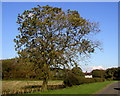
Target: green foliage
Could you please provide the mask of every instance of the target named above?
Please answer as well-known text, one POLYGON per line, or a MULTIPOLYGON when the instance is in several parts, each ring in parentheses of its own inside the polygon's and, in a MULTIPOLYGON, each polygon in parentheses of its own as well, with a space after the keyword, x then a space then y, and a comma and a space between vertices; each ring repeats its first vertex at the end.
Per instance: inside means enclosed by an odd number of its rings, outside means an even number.
POLYGON ((69 86, 78 85, 80 84, 79 79, 79 77, 74 74, 70 71, 71 72, 68 72, 66 77, 64 81, 65 86, 69 86))
POLYGON ((3 78, 7 79, 12 78, 13 73, 12 72, 12 71, 15 67, 15 59, 8 59, 6 60, 2 60, 2 78, 3 78))
MULTIPOLYGON (((18 79, 23 80, 42 80, 43 78, 42 70, 37 67, 37 65, 35 68, 34 64, 30 63, 30 62, 26 64, 25 62, 25 64, 23 63, 17 62, 17 60, 15 57, 14 59, 10 59, 2 60, 2 79, 5 80, 20 80, 18 79)), ((103 80, 104 82, 104 78, 108 80, 120 80, 120 67, 116 68, 110 68, 106 70, 105 70, 105 74, 104 71, 104 70, 94 70, 93 69, 92 74, 94 78, 95 82, 98 81, 103 80), (104 77, 103 79, 99 79, 103 77, 104 77)), ((65 74, 65 70, 58 68, 51 68, 49 73, 50 75, 49 79, 52 80, 63 80, 66 76, 65 74)), ((74 67, 71 71, 74 75, 83 77, 84 76, 80 74, 83 74, 81 68, 74 67)), ((88 81, 83 80, 83 81, 87 82, 88 81)), ((82 82, 82 81, 78 81, 81 82, 82 82)), ((87 80, 89 81, 91 80, 87 80)))
MULTIPOLYGON (((19 62, 18 63, 16 58, 14 59, 10 59, 2 60, 2 70, 3 68, 2 73, 2 79, 4 80, 8 80, 6 79, 11 80, 41 80, 43 79, 43 75, 42 70, 37 67, 33 66, 33 65, 35 65, 30 62, 24 63, 26 64, 19 62)), ((65 76, 65 71, 63 69, 57 68, 53 68, 49 69, 51 70, 49 74, 52 76, 48 79, 55 80, 63 80, 63 79, 65 76)))
POLYGON ((58 94, 60 95, 61 94, 66 94, 66 96, 69 94, 71 95, 76 94, 76 95, 80 94, 80 96, 84 96, 85 93, 86 95, 87 96, 91 95, 89 94, 94 94, 105 87, 106 86, 112 83, 114 83, 114 81, 108 81, 104 82, 100 82, 88 84, 84 84, 79 86, 75 86, 62 89, 55 90, 51 90, 44 92, 36 92, 31 94, 36 94, 41 95, 39 94, 43 95, 41 94, 47 94, 45 95, 50 94, 55 94, 53 95, 58 94))
POLYGON ((94 81, 97 82, 104 82, 106 80, 103 78, 94 78, 94 81))
POLYGON ((76 58, 77 57, 82 54, 88 54, 93 53, 98 46, 99 46, 99 42, 94 42, 93 40, 89 39, 89 35, 94 34, 100 31, 98 28, 97 23, 91 22, 88 20, 82 18, 78 12, 79 11, 71 11, 70 9, 66 11, 63 11, 62 8, 52 7, 51 7, 47 5, 42 7, 38 5, 38 6, 33 8, 30 10, 25 10, 22 14, 18 14, 18 17, 17 22, 19 26, 18 29, 20 33, 19 34, 14 40, 15 44, 16 42, 15 48, 18 53, 19 57, 19 61, 23 62, 25 63, 30 62, 35 66, 34 71, 37 68, 42 70, 42 77, 45 82, 51 77, 49 73, 50 73, 50 67, 57 68, 64 67, 68 67, 71 65, 78 65, 76 58))
POLYGON ((91 83, 100 82, 104 82, 106 80, 102 78, 84 78, 81 82, 84 84, 91 83))
POLYGON ((86 84, 86 83, 102 82, 106 80, 104 78, 86 78, 83 75, 81 75, 81 72, 82 72, 79 67, 74 67, 72 70, 68 72, 64 81, 65 86, 73 86, 74 85, 86 84), (78 72, 76 72, 76 69, 79 69, 80 72, 80 75, 78 74, 78 72), (75 70, 73 71, 73 70, 75 70), (76 72, 76 73, 75 72, 76 72))
POLYGON ((83 73, 81 68, 79 67, 73 67, 71 71, 73 71, 71 72, 77 76, 79 76, 84 77, 84 73, 83 73))
POLYGON ((120 72, 120 67, 116 68, 109 68, 106 70, 93 70, 92 73, 93 77, 96 78, 104 78, 108 80, 120 80, 120 74, 119 76, 120 72))
POLYGON ((84 73, 83 74, 82 69, 79 67, 73 67, 72 70, 68 71, 66 75, 66 77, 64 81, 65 86, 70 86, 83 84, 84 78, 85 80, 84 73))
POLYGON ((57 68, 51 68, 50 75, 51 76, 50 79, 53 80, 63 80, 65 77, 65 69, 57 68))
POLYGON ((101 70, 95 69, 97 70, 93 70, 92 73, 93 78, 105 78, 105 70, 101 70))
POLYGON ((120 80, 120 67, 116 68, 109 68, 106 70, 105 77, 107 80, 120 80))
POLYGON ((88 83, 94 83, 95 81, 95 79, 93 78, 85 78, 83 81, 83 83, 87 84, 88 83))
POLYGON ((6 80, 7 79, 11 80, 10 79, 12 80, 17 79, 15 80, 22 79, 37 79, 37 74, 33 71, 32 64, 28 63, 24 65, 24 63, 19 63, 15 57, 14 59, 10 59, 2 60, 2 79, 6 80))
POLYGON ((38 6, 29 10, 24 11, 21 15, 19 13, 17 22, 19 26, 18 31, 19 29, 20 33, 14 40, 16 49, 18 52, 20 59, 23 59, 24 62, 33 62, 33 63, 38 65, 39 68, 43 70, 45 78, 48 78, 49 74, 48 75, 50 66, 57 67, 62 65, 63 66, 67 65, 68 67, 68 63, 73 64, 77 64, 75 59, 73 58, 78 55, 75 54, 82 53, 86 54, 94 52, 95 48, 99 46, 99 44, 94 42, 86 37, 89 36, 92 32, 94 35, 94 32, 99 32, 99 30, 96 24, 97 23, 90 22, 87 20, 82 18, 77 11, 74 11, 68 10, 65 12, 60 8, 55 7, 45 6, 42 7, 38 5, 38 6))

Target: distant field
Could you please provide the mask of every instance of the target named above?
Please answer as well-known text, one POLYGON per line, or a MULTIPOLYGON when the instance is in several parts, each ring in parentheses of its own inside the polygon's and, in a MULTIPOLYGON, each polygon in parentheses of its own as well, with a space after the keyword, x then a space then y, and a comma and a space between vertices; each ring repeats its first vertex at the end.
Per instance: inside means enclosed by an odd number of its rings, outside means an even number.
POLYGON ((55 90, 50 90, 45 92, 41 92, 31 93, 32 94, 89 94, 87 95, 92 94, 94 94, 103 88, 110 84, 116 82, 114 81, 106 81, 104 82, 99 82, 95 83, 85 84, 77 86, 75 86, 67 88, 55 90))
MULTIPOLYGON (((41 86, 42 85, 42 81, 26 81, 22 80, 24 81, 17 80, 19 81, 16 80, 12 81, 8 80, 4 80, 3 82, 2 80, 2 91, 7 90, 12 90, 21 89, 28 86, 41 86)), ((50 81, 49 80, 48 85, 62 85, 63 83, 63 81, 57 80, 55 81, 50 81)))

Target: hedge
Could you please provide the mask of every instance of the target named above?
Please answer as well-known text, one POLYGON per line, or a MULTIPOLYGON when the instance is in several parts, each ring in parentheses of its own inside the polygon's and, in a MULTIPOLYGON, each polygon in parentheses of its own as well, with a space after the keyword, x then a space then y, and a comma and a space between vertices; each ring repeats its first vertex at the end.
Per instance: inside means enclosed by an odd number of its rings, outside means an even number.
POLYGON ((77 76, 70 72, 69 72, 64 80, 64 84, 65 86, 69 86, 69 87, 74 85, 78 85, 90 83, 101 82, 105 81, 105 79, 101 78, 88 78, 77 76))

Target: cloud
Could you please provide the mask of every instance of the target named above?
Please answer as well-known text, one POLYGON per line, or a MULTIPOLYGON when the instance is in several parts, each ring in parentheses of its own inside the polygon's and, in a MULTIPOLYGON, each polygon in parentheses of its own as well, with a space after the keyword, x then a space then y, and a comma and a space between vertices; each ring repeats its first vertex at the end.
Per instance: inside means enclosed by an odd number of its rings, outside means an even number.
POLYGON ((83 69, 83 73, 84 72, 88 71, 86 72, 92 72, 94 70, 98 69, 103 70, 107 70, 109 68, 118 68, 118 66, 114 66, 104 67, 101 65, 97 66, 88 66, 80 67, 83 69))
POLYGON ((94 66, 90 69, 94 70, 97 69, 102 69, 104 70, 107 69, 102 66, 94 66))
POLYGON ((86 67, 88 66, 84 67, 83 68, 83 72, 87 72, 85 71, 90 72, 93 70, 98 69, 106 70, 107 68, 104 67, 100 65, 101 66, 92 66, 86 67))

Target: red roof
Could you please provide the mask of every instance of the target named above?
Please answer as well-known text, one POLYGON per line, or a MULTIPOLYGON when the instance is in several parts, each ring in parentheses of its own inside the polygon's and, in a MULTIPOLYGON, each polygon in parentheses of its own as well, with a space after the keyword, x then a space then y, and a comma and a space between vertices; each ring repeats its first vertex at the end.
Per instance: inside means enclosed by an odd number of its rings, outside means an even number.
POLYGON ((90 73, 83 73, 86 75, 93 75, 90 73))

